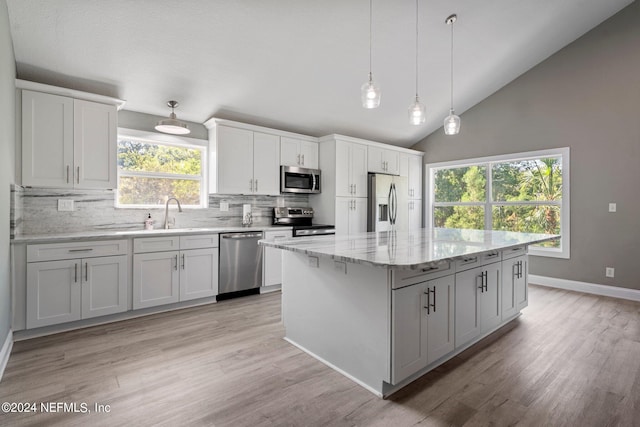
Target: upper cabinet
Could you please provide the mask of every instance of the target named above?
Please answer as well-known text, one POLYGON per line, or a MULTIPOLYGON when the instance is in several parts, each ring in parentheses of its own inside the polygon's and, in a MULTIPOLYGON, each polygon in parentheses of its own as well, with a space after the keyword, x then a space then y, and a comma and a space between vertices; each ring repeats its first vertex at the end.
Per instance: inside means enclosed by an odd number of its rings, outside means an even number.
POLYGON ((368 147, 368 172, 377 173, 382 173, 394 175, 400 175, 400 153, 397 151, 372 145, 368 147))
POLYGON ((335 145, 336 154, 335 158, 336 168, 335 176, 336 188, 336 196, 353 197, 367 197, 367 149, 366 145, 338 140, 336 140, 335 145))
POLYGON ((284 136, 280 137, 280 164, 286 166, 294 166, 314 169, 318 169, 318 146, 317 142, 310 141, 284 136))
POLYGON ((117 187, 117 106, 47 93, 28 90, 22 90, 22 185, 35 186, 92 189, 112 189, 117 187))
POLYGON ((422 167, 423 157, 419 155, 401 154, 400 161, 400 176, 407 177, 408 184, 407 187, 408 191, 407 198, 416 200, 422 199, 422 167))

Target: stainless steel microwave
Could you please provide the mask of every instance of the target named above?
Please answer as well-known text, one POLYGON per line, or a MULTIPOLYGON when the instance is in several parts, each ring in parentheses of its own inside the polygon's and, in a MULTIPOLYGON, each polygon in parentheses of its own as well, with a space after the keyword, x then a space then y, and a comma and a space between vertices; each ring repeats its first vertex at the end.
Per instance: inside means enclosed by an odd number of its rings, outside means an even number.
POLYGON ((280 189, 281 193, 308 193, 306 194, 320 193, 320 182, 321 174, 320 170, 288 166, 281 166, 280 189))

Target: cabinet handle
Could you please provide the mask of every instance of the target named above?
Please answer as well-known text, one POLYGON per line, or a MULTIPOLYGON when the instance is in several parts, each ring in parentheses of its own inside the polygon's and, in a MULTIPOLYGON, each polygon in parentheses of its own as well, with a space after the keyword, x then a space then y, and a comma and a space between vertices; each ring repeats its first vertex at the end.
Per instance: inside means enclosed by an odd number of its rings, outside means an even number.
POLYGON ((349 184, 349 193, 352 194, 353 194, 353 184, 349 184))
POLYGON ((522 261, 519 261, 518 264, 518 278, 522 278, 523 273, 522 272, 522 261))
POLYGON ((483 271, 484 279, 484 291, 487 292, 488 292, 488 273, 486 270, 484 273, 483 271))
POLYGON ((85 262, 85 282, 88 282, 88 262, 85 262))
POLYGON ((498 256, 498 253, 491 253, 493 254, 488 254, 484 257, 487 258, 492 258, 498 256))
POLYGON ((175 263, 174 270, 176 270, 177 272, 178 268, 178 256, 176 253, 175 258, 175 263))
POLYGON ((76 263, 74 263, 74 283, 77 283, 77 278, 78 274, 77 270, 78 264, 76 263))
POLYGON ((69 179, 70 167, 68 164, 66 167, 66 183, 69 183, 69 179))
POLYGON ((463 258, 463 262, 473 262, 477 261, 477 257, 470 257, 466 258, 463 258))
POLYGON ((255 192, 259 191, 258 190, 258 181, 259 180, 255 179, 255 192))
POLYGON ((476 276, 476 284, 477 282, 477 277, 480 277, 481 279, 481 286, 480 284, 479 289, 481 289, 481 293, 484 293, 484 272, 480 272, 482 273, 478 276, 476 276))
POLYGON ((512 276, 516 278, 516 279, 520 277, 519 276, 518 263, 514 263, 512 266, 512 276))
POLYGON ((437 270, 440 268, 438 267, 427 267, 429 268, 424 268, 420 271, 424 272, 428 272, 432 271, 437 270))
POLYGON ((182 268, 184 271, 185 267, 185 254, 182 254, 182 268))
POLYGON ((250 179, 250 191, 253 192, 253 179, 250 179))
POLYGON ((304 158, 304 154, 301 155, 302 160, 302 164, 304 167, 305 162, 304 158))
POLYGON ((299 153, 297 156, 297 164, 299 165, 301 164, 300 159, 301 157, 299 153))
POLYGON ((68 251, 69 253, 84 252, 89 252, 93 250, 92 248, 87 248, 83 249, 69 249, 68 251))
POLYGON ((77 169, 77 175, 76 180, 77 178, 77 183, 80 184, 80 166, 78 166, 77 169))
POLYGON ((353 192, 354 196, 357 192, 357 184, 353 184, 353 188, 354 188, 353 192))
POLYGON ((430 309, 431 305, 430 300, 430 288, 428 288, 426 289, 428 290, 423 293, 427 295, 427 303, 424 307, 427 311, 427 313, 425 314, 429 315, 430 313, 430 309))
POLYGON ((436 288, 434 284, 433 291, 433 304, 432 306, 434 314, 436 311, 436 288))

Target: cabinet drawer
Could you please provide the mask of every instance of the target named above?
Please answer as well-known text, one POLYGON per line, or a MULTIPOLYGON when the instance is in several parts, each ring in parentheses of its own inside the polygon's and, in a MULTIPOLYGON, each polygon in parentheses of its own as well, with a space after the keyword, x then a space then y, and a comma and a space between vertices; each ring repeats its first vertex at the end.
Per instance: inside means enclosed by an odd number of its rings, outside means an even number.
POLYGON ((527 247, 525 246, 518 246, 520 247, 516 247, 508 249, 502 251, 502 259, 506 260, 507 259, 513 258, 518 256, 525 255, 527 252, 527 247))
POLYGON ((492 263, 493 262, 497 262, 501 260, 501 255, 499 251, 492 251, 485 253, 471 256, 467 256, 461 259, 456 261, 456 271, 462 271, 492 263))
POLYGON ((86 258, 103 256, 124 255, 128 254, 128 240, 113 240, 80 242, 72 242, 43 244, 27 245, 27 262, 47 261, 80 258, 86 258))
POLYGON ((161 237, 152 237, 138 238, 134 239, 134 253, 140 253, 153 252, 177 250, 179 249, 180 240, 180 236, 163 236, 161 237))
POLYGON ((188 235, 180 236, 179 241, 180 249, 190 249, 211 248, 219 246, 219 234, 197 234, 195 235, 188 235))
POLYGON ((406 286, 430 280, 448 275, 453 274, 453 266, 451 262, 446 262, 440 264, 419 269, 411 270, 392 270, 393 284, 392 289, 397 289, 406 286))

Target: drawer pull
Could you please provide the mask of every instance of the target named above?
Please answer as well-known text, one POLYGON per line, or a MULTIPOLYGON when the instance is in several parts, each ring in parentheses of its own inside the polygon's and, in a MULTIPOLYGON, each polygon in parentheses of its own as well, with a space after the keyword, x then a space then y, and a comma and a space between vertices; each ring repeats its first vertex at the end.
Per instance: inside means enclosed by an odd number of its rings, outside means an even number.
POLYGON ((477 257, 470 257, 466 258, 463 258, 463 262, 473 262, 477 261, 477 257))
POLYGON ((424 272, 428 272, 432 271, 437 270, 440 268, 438 267, 427 267, 429 268, 424 268, 420 271, 424 272))
POLYGON ((498 253, 491 253, 493 254, 488 254, 487 253, 486 258, 490 258, 498 256, 498 253))
POLYGON ((86 252, 90 252, 94 250, 91 248, 87 248, 85 249, 69 249, 68 252, 71 253, 86 252))

